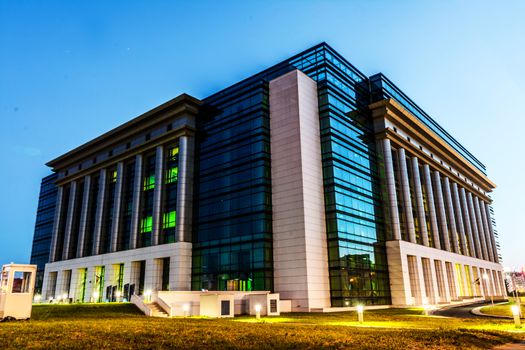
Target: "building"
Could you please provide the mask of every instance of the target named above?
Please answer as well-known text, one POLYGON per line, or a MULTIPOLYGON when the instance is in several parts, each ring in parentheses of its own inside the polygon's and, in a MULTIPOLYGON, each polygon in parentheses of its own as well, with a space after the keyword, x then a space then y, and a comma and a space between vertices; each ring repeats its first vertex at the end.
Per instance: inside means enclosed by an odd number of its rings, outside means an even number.
POLYGON ((445 303, 468 298, 506 295, 488 195, 496 187, 487 176, 485 166, 383 75, 365 76, 324 42, 202 100, 183 94, 47 163, 57 175, 57 197, 50 253, 42 289, 45 299, 65 294, 75 301, 114 300, 118 290, 126 297, 149 290, 273 291, 292 302, 292 311, 308 311, 357 305, 445 303))

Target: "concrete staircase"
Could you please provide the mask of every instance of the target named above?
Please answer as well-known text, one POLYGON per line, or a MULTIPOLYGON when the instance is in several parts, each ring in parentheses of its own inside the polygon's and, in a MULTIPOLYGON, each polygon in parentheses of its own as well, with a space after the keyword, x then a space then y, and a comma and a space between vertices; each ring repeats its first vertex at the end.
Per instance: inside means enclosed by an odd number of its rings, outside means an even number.
POLYGON ((158 303, 154 302, 150 303, 148 303, 146 304, 149 309, 151 310, 151 316, 154 317, 169 317, 168 313, 167 313, 160 307, 158 303))

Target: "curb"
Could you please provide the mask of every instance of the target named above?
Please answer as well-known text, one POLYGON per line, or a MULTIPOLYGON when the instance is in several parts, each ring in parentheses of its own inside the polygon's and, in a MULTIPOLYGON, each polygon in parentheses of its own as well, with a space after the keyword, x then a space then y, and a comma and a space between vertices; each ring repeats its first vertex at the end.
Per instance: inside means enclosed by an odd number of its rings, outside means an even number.
MULTIPOLYGON (((514 318, 511 316, 497 315, 493 315, 482 313, 481 310, 484 307, 488 305, 484 305, 482 306, 471 309, 470 312, 471 313, 477 316, 489 317, 503 319, 508 319, 512 320, 514 318)), ((496 304, 493 305, 499 305, 504 304, 506 303, 498 303, 496 304)))

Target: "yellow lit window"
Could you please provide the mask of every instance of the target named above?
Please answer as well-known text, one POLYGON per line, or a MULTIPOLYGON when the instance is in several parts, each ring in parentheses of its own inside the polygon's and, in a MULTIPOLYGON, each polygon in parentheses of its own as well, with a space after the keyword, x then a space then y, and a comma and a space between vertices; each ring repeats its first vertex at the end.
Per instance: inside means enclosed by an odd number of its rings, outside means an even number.
POLYGON ((173 147, 175 148, 170 148, 169 151, 168 156, 169 160, 176 160, 177 157, 179 153, 179 147, 173 147))

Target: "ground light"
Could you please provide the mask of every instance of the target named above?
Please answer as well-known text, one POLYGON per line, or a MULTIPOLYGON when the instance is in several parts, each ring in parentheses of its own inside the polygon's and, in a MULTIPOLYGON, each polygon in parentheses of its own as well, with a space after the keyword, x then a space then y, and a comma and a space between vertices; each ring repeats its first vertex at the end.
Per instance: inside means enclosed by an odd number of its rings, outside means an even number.
POLYGON ((152 291, 148 289, 144 292, 145 302, 151 302, 151 297, 152 291))
POLYGON ((427 316, 429 315, 429 311, 430 307, 428 303, 428 299, 427 298, 423 298, 423 303, 424 315, 427 316))
POLYGON ((96 290, 93 294, 93 302, 98 302, 99 296, 99 294, 96 290))
POLYGON ((42 298, 40 294, 36 294, 34 298, 35 303, 39 303, 40 302, 42 298))
POLYGON ((256 315, 256 319, 260 319, 261 306, 260 304, 256 304, 255 307, 256 315))
POLYGON ((120 299, 122 294, 120 291, 116 291, 115 296, 116 296, 116 300, 118 303, 120 299))
POLYGON ((520 308, 519 305, 512 305, 511 308, 516 328, 521 328, 520 312, 520 308))
POLYGON ((183 304, 182 308, 184 313, 184 317, 186 317, 189 315, 190 305, 188 303, 184 303, 186 304, 183 304))
POLYGON ((65 292, 62 296, 63 302, 66 303, 68 298, 68 294, 66 293, 65 292))
POLYGON ((358 305, 356 308, 356 309, 358 316, 358 321, 359 323, 363 323, 364 321, 364 314, 363 316, 364 310, 364 306, 362 305, 358 305))

